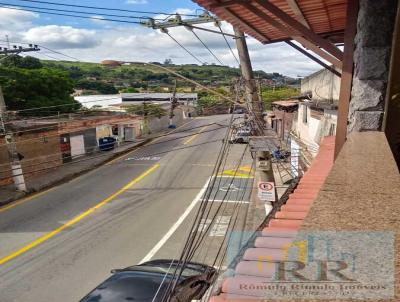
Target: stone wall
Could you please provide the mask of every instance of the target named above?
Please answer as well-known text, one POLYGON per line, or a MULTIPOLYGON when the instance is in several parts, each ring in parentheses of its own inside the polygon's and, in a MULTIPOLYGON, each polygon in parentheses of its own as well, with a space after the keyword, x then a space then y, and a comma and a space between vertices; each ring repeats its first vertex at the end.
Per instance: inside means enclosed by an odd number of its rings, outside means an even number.
POLYGON ((355 39, 354 62, 354 72, 350 106, 349 111, 349 122, 348 131, 358 131, 381 130, 384 110, 384 103, 388 79, 393 32, 397 7, 397 0, 359 0, 360 6, 357 23, 357 33, 355 39))

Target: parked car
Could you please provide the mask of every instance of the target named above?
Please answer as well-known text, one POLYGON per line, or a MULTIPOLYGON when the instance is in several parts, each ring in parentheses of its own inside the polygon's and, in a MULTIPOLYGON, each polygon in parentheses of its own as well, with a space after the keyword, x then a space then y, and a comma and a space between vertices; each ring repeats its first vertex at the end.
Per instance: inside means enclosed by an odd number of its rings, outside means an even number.
POLYGON ((250 139, 251 133, 251 129, 247 127, 243 127, 236 130, 232 135, 229 141, 229 143, 230 143, 237 144, 235 143, 242 144, 248 144, 250 139))
POLYGON ((243 114, 247 113, 247 110, 243 108, 238 108, 234 110, 233 113, 234 114, 243 114))
MULTIPOLYGON (((174 273, 178 266, 178 261, 164 259, 151 261, 138 265, 132 266, 122 269, 117 269, 110 271, 113 275, 99 285, 87 295, 79 301, 81 302, 124 302, 128 301, 155 302, 162 301, 169 284, 174 281, 174 273)), ((216 272, 215 268, 205 265, 199 263, 189 262, 185 266, 177 285, 172 295, 172 301, 181 302, 188 302, 201 299, 209 287, 215 280, 216 276, 216 272)))

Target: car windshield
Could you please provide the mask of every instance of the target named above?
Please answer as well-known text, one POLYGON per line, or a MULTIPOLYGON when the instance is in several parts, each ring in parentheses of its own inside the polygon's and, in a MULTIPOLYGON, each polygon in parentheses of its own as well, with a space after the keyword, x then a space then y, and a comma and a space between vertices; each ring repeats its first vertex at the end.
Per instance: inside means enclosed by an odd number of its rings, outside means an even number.
POLYGON ((167 278, 163 281, 164 276, 160 274, 143 273, 124 271, 115 274, 100 285, 88 295, 79 302, 104 302, 127 301, 143 301, 141 302, 150 301, 161 301, 164 293, 171 279, 167 278), (153 298, 157 292, 157 298, 153 298), (160 284, 162 285, 160 289, 160 284))

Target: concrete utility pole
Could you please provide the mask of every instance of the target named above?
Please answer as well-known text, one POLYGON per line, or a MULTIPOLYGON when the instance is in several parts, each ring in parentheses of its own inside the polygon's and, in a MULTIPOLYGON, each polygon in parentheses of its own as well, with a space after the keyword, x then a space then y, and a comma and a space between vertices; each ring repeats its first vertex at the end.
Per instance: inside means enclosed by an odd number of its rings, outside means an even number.
POLYGON ((177 88, 177 81, 175 78, 175 82, 173 91, 171 99, 170 113, 169 116, 169 126, 173 125, 172 124, 172 120, 174 116, 174 110, 177 106, 178 105, 178 101, 176 96, 177 88))
POLYGON ((7 114, 6 106, 1 86, 0 87, 0 125, 1 129, 0 134, 5 134, 5 140, 8 151, 10 165, 11 165, 12 172, 14 184, 18 191, 25 191, 27 190, 22 169, 20 161, 20 156, 17 151, 16 144, 14 140, 12 131, 8 131, 7 122, 8 121, 7 114))
POLYGON ((244 33, 237 28, 234 27, 234 32, 236 37, 236 44, 239 56, 241 72, 245 82, 247 101, 250 105, 250 109, 254 112, 255 116, 258 120, 262 121, 262 105, 261 100, 257 92, 257 87, 253 72, 249 54, 247 45, 244 33))

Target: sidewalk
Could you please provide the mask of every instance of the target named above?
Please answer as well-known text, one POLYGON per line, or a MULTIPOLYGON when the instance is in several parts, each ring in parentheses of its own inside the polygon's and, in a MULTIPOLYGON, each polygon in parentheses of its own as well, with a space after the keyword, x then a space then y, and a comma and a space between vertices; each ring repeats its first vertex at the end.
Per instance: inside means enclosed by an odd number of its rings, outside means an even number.
POLYGON ((0 186, 0 206, 11 202, 34 192, 37 192, 55 185, 65 182, 90 171, 100 166, 109 161, 151 141, 155 137, 163 133, 156 133, 140 140, 138 138, 136 142, 122 144, 112 151, 98 152, 89 156, 82 156, 71 162, 50 170, 46 173, 37 175, 26 179, 26 183, 28 192, 19 192, 15 191, 14 185, 0 186))

